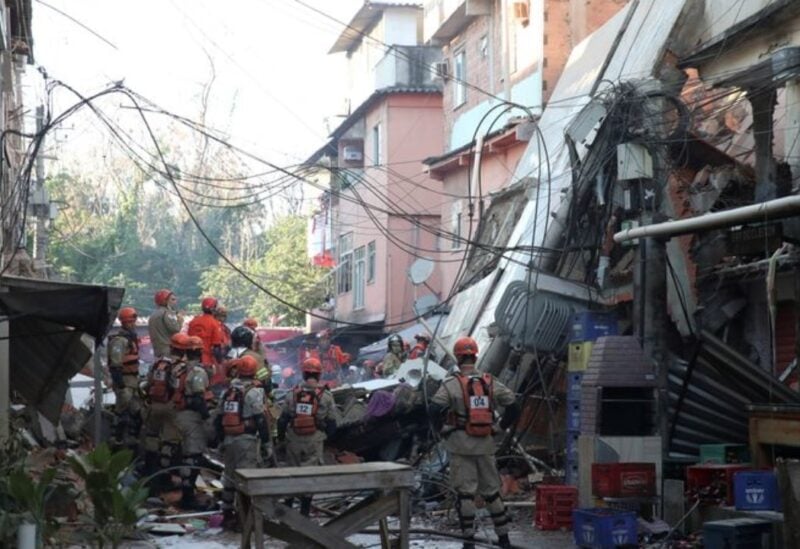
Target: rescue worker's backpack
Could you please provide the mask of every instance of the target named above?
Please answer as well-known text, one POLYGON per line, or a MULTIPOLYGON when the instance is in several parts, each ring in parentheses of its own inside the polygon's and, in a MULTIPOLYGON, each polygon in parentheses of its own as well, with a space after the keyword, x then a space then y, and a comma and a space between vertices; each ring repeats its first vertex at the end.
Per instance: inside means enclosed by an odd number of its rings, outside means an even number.
POLYGON ((243 388, 239 386, 232 385, 224 393, 222 399, 222 423, 223 431, 226 436, 237 436, 242 434, 255 432, 255 421, 251 418, 243 418, 244 408, 244 402, 246 394, 253 386, 243 388))
POLYGON ((122 373, 126 375, 138 375, 139 371, 139 349, 138 338, 135 333, 123 329, 110 336, 108 346, 110 350, 117 345, 114 340, 118 339, 124 342, 124 350, 121 351, 118 359, 121 365, 122 373))
POLYGON ((189 371, 189 367, 186 363, 181 361, 175 364, 170 377, 171 381, 172 399, 176 410, 184 410, 186 407, 186 384, 189 371))
POLYGON ((459 375, 458 379, 461 386, 466 414, 465 430, 468 435, 478 437, 491 436, 494 421, 492 397, 493 381, 490 374, 484 374, 480 376, 473 376, 459 375))
POLYGON ((169 358, 162 358, 153 364, 148 375, 148 396, 151 403, 168 403, 172 397, 171 374, 173 363, 169 358))
POLYGON ((317 430, 316 416, 318 411, 319 403, 323 390, 322 388, 310 389, 305 389, 297 386, 294 390, 294 415, 292 423, 292 428, 296 435, 305 436, 313 435, 317 430))

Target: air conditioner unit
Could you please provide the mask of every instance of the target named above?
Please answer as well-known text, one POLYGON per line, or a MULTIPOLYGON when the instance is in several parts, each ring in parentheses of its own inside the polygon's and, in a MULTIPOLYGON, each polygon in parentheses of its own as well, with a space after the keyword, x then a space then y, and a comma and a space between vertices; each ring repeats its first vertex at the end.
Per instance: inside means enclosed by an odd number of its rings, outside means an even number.
POLYGON ((449 64, 447 60, 436 62, 433 65, 433 70, 434 78, 440 78, 444 80, 447 80, 449 76, 449 64))
POLYGON ((343 150, 343 156, 345 161, 361 161, 363 157, 363 153, 359 148, 350 146, 345 146, 343 150))

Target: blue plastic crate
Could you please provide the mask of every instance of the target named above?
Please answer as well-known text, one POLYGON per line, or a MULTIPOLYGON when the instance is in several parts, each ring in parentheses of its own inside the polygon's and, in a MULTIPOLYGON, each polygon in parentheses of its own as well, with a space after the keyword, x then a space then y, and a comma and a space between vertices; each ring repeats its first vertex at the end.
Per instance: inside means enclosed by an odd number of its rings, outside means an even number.
POLYGON ((599 337, 618 335, 618 322, 614 312, 585 311, 574 314, 572 318, 570 342, 581 342, 596 341, 599 337))
POLYGON ((577 461, 573 462, 568 461, 565 467, 565 483, 569 485, 576 486, 578 485, 579 477, 579 466, 577 461))
POLYGON ((583 376, 583 372, 567 372, 567 400, 580 400, 581 396, 581 385, 583 376))
POLYGON ((751 518, 737 518, 731 519, 707 522, 703 526, 703 540, 705 549, 747 549, 767 547, 771 546, 767 538, 771 535, 772 523, 767 520, 751 518))
POLYGON ((579 432, 573 431, 568 431, 566 439, 566 456, 568 461, 573 461, 577 463, 578 459, 578 444, 579 432))
POLYGON ((568 400, 566 407, 566 426, 569 431, 580 432, 581 424, 581 408, 579 400, 568 400))
POLYGON ((773 471, 742 471, 734 474, 734 502, 737 510, 778 510, 780 506, 780 499, 777 478, 773 471))
POLYGON ((573 531, 575 544, 581 547, 595 549, 611 549, 622 545, 638 545, 637 516, 635 512, 601 508, 591 508, 573 510, 573 531))

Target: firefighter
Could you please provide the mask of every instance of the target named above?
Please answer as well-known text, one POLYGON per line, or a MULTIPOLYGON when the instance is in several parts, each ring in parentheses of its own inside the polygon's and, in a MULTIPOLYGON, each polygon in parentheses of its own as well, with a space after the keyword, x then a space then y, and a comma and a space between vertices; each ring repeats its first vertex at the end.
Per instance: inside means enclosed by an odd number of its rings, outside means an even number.
POLYGON ((144 444, 145 473, 150 476, 159 470, 178 465, 180 461, 181 435, 176 422, 176 412, 174 403, 175 385, 175 375, 185 362, 185 355, 189 345, 189 337, 179 332, 171 337, 170 356, 157 359, 150 369, 145 387, 148 403, 145 425, 144 444))
MULTIPOLYGON (((462 337, 454 344, 454 354, 460 371, 453 376, 446 378, 432 399, 430 415, 437 422, 447 412, 447 424, 442 431, 445 447, 450 454, 450 467, 449 482, 456 495, 456 508, 464 536, 469 540, 474 539, 475 497, 479 494, 486 503, 501 547, 512 548, 508 537, 509 519, 500 495, 501 483, 495 460, 494 427, 494 409, 500 405, 506 409, 500 423, 501 430, 510 427, 517 419, 519 412, 514 393, 487 373, 482 374, 475 369, 478 351, 477 343, 471 337, 462 337)), ((468 540, 463 546, 470 549, 474 548, 474 542, 468 540)))
POLYGON ((321 380, 331 387, 335 387, 338 383, 341 377, 343 367, 347 365, 351 360, 351 356, 336 345, 331 342, 331 334, 330 330, 322 330, 317 336, 317 345, 315 346, 306 343, 305 348, 301 348, 300 355, 300 365, 308 358, 314 358, 320 362, 322 369, 321 380))
POLYGON ((202 314, 194 317, 189 323, 187 332, 189 336, 198 336, 204 341, 204 347, 201 362, 206 365, 214 366, 214 372, 210 381, 212 386, 220 385, 225 383, 225 373, 221 367, 224 357, 222 350, 224 339, 223 329, 214 314, 218 306, 218 300, 213 297, 205 297, 201 303, 202 314))
POLYGON ((409 354, 409 359, 423 358, 429 345, 431 340, 429 336, 425 334, 420 333, 413 336, 417 343, 415 345, 411 350, 409 354))
POLYGON ((210 416, 208 401, 209 379, 207 371, 200 362, 204 343, 198 336, 189 336, 187 342, 186 363, 175 371, 175 392, 172 398, 177 412, 176 423, 181 435, 181 446, 182 464, 187 467, 181 469, 181 483, 182 497, 180 506, 184 509, 195 510, 207 510, 209 506, 196 500, 195 485, 199 472, 198 468, 204 461, 203 455, 208 448, 205 422, 210 416))
MULTIPOLYGON (((334 435, 337 428, 337 412, 334 400, 331 394, 320 382, 322 367, 320 361, 314 358, 308 358, 302 364, 303 382, 287 395, 277 426, 277 438, 279 442, 286 440, 287 460, 290 466, 314 466, 323 464, 323 443, 326 438, 334 435)), ((300 510, 303 515, 309 516, 312 499, 311 495, 300 498, 300 510)))
POLYGON ((116 419, 115 424, 115 439, 119 445, 135 449, 137 445, 142 423, 142 402, 138 392, 139 384, 139 340, 135 330, 137 318, 137 312, 132 306, 119 309, 118 318, 121 325, 120 329, 109 337, 107 346, 108 354, 108 367, 116 399, 115 408, 116 419))
POLYGON ((249 317, 250 318, 246 318, 243 322, 243 326, 247 327, 255 332, 257 330, 258 326, 258 322, 255 318, 249 317))
POLYGON ((181 331, 183 323, 183 315, 176 311, 177 303, 177 298, 171 290, 167 289, 161 289, 154 294, 154 301, 157 307, 148 320, 148 327, 154 358, 166 357, 170 355, 170 347, 171 337, 175 334, 181 331))
POLYGON ((233 361, 238 375, 223 394, 215 421, 216 434, 223 442, 224 465, 222 503, 226 526, 231 527, 237 522, 234 506, 235 487, 234 470, 241 468, 256 468, 261 463, 267 463, 272 456, 272 448, 265 409, 266 403, 265 390, 253 380, 259 365, 252 356, 244 356, 233 361))
POLYGON ((392 334, 387 341, 387 352, 382 361, 379 368, 383 377, 388 377, 397 371, 406 358, 406 354, 404 350, 404 343, 402 337, 397 334, 392 334))
POLYGON ((218 305, 215 311, 214 316, 220 324, 222 331, 223 340, 222 347, 222 357, 226 356, 230 350, 231 346, 231 331, 226 323, 228 315, 227 308, 221 305, 218 305))

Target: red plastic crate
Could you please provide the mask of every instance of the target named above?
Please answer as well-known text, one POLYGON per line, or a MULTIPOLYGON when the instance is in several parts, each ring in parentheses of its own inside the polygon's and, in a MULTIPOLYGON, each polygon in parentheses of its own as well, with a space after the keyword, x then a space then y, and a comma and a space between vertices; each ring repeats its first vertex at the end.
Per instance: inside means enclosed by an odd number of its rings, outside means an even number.
POLYGON ((593 463, 591 476, 592 480, 592 494, 597 497, 651 497, 656 495, 656 471, 654 463, 593 463))
POLYGON ((536 486, 536 504, 534 525, 541 530, 571 529, 572 525, 572 512, 578 505, 578 491, 576 487, 564 485, 541 485, 536 486))
POLYGON ((734 475, 738 472, 752 469, 749 464, 703 464, 686 467, 686 489, 687 495, 692 502, 698 499, 709 502, 716 502, 725 501, 727 505, 734 505, 734 475))

